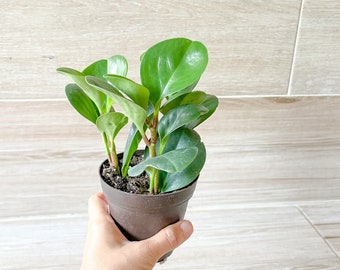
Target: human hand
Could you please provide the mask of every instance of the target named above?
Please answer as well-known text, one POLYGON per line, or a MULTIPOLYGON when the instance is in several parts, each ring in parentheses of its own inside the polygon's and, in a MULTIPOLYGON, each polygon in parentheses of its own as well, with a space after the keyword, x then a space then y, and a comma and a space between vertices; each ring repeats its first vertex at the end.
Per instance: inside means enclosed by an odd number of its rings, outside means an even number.
POLYGON ((103 193, 98 193, 91 196, 89 200, 89 220, 88 231, 85 245, 81 270, 101 270, 108 269, 113 270, 117 269, 122 270, 145 270, 149 270, 153 268, 159 259, 165 254, 176 248, 189 238, 193 232, 193 227, 190 221, 180 221, 165 228, 152 237, 145 240, 133 242, 128 241, 118 228, 110 215, 107 211, 107 203, 103 193))

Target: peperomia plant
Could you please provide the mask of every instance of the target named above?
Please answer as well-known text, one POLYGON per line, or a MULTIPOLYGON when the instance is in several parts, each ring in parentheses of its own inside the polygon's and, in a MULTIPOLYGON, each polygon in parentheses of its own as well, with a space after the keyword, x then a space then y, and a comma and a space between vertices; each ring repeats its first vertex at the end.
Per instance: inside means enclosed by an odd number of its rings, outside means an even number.
POLYGON ((150 178, 149 193, 154 194, 172 191, 184 187, 196 179, 205 163, 206 155, 205 147, 194 128, 211 116, 218 106, 218 100, 216 96, 207 94, 201 91, 193 91, 208 63, 208 55, 206 47, 200 42, 182 38, 176 38, 163 41, 153 46, 142 55, 140 69, 141 84, 134 82, 126 77, 128 68, 127 60, 122 56, 116 55, 106 60, 100 60, 93 63, 81 72, 70 68, 57 68, 59 72, 69 77, 75 83, 67 85, 65 89, 67 98, 73 107, 83 116, 95 124, 102 135, 109 162, 120 177, 136 176, 146 171, 150 178), (130 120, 131 127, 127 138, 121 165, 117 157, 115 137, 130 120), (130 162, 135 152, 143 141, 145 145, 144 160, 131 168, 130 162))

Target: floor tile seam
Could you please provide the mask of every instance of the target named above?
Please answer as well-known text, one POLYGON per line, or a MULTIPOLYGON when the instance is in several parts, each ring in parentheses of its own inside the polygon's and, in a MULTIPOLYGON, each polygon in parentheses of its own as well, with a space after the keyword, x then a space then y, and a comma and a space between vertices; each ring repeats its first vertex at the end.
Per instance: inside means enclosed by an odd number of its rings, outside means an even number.
POLYGON ((297 21, 296 32, 294 43, 294 47, 292 55, 292 59, 290 72, 289 76, 287 92, 287 96, 291 96, 292 95, 293 79, 295 71, 296 59, 298 50, 301 27, 301 24, 303 12, 304 4, 304 0, 301 0, 300 5, 299 13, 297 21))
POLYGON ((46 215, 41 214, 37 215, 19 216, 14 216, 0 217, 0 225, 5 224, 7 224, 15 222, 23 222, 28 221, 26 222, 41 221, 61 220, 74 219, 80 219, 87 218, 87 214, 79 213, 81 214, 44 214, 46 215))
POLYGON ((324 239, 327 240, 340 239, 340 236, 325 236, 324 239))
POLYGON ((330 243, 323 236, 316 226, 314 225, 312 221, 309 217, 299 206, 295 206, 296 208, 309 224, 317 234, 328 247, 339 260, 340 258, 340 256, 330 243))
MULTIPOLYGON (((314 94, 316 93, 310 94, 298 94, 300 93, 295 94, 291 93, 292 94, 287 95, 287 93, 282 93, 284 94, 263 94, 245 95, 241 94, 233 95, 217 95, 217 96, 220 100, 227 99, 262 99, 262 98, 266 99, 285 98, 314 98, 335 97, 340 97, 340 93, 323 93, 314 94)), ((20 103, 21 101, 22 103, 29 102, 68 102, 67 98, 58 97, 40 98, 20 98, 10 97, 8 98, 0 98, 0 102, 12 102, 12 103, 16 102, 20 103)))

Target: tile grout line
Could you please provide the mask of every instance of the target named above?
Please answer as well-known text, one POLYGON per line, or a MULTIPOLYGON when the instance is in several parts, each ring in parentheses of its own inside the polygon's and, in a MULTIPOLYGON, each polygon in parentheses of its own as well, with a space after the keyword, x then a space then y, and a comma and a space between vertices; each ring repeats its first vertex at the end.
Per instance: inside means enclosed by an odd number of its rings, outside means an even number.
POLYGON ((87 217, 87 214, 49 214, 45 215, 37 215, 19 216, 1 217, 0 220, 0 224, 5 223, 13 222, 30 221, 38 221, 63 219, 82 218, 87 217))
MULTIPOLYGON (((278 94, 276 95, 225 95, 227 96, 222 95, 218 95, 216 96, 220 99, 246 99, 265 98, 310 98, 335 97, 340 97, 340 94, 300 94, 290 95, 282 94, 278 94)), ((6 99, 4 98, 0 98, 0 102, 68 102, 67 98, 32 98, 34 99, 28 98, 10 98, 6 99)))
POLYGON ((314 230, 319 236, 323 241, 335 255, 339 260, 340 258, 340 257, 338 253, 336 251, 330 244, 322 235, 319 230, 315 227, 311 220, 303 211, 300 207, 296 205, 295 207, 297 208, 300 213, 312 227, 314 230))
POLYGON ((299 38, 300 34, 302 17, 303 9, 305 0, 301 0, 300 9, 298 20, 298 22, 295 39, 294 48, 293 52, 291 68, 289 76, 288 87, 287 92, 287 96, 291 96, 291 92, 293 77, 295 69, 295 65, 297 52, 299 38))

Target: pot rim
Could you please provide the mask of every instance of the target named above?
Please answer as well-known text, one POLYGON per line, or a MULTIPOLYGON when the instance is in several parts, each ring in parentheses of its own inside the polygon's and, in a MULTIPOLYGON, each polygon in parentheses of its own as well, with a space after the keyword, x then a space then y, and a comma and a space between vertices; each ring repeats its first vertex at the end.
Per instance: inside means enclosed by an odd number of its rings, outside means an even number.
POLYGON ((183 190, 188 188, 196 183, 200 175, 197 176, 192 182, 185 186, 179 189, 174 190, 172 191, 164 192, 157 194, 143 194, 131 193, 123 191, 112 186, 108 184, 102 176, 102 172, 103 164, 109 160, 107 159, 105 159, 101 164, 99 167, 99 176, 103 183, 117 192, 122 193, 120 194, 125 194, 125 196, 129 196, 133 197, 137 196, 152 197, 162 197, 176 194, 177 193, 182 191, 183 190))

